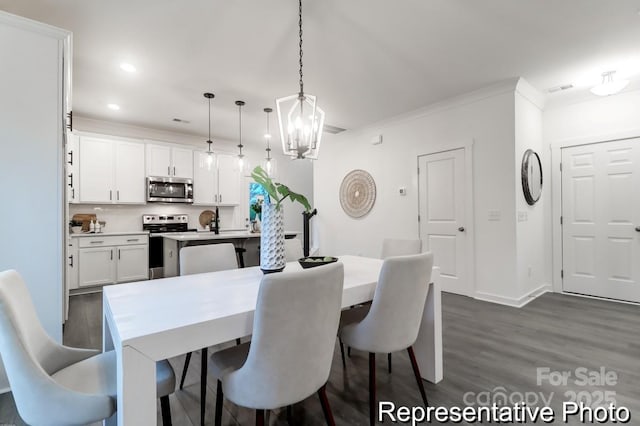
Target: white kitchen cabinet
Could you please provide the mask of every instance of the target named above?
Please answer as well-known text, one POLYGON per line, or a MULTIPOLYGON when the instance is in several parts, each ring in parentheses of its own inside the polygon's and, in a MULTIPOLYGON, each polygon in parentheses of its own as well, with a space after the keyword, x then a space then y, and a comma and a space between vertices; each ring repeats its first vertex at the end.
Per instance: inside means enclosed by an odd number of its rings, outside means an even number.
POLYGON ((218 173, 215 155, 210 163, 208 162, 209 154, 203 152, 195 151, 193 155, 194 169, 194 205, 215 205, 217 200, 217 178, 218 173))
POLYGON ((139 143, 117 142, 115 146, 115 184, 116 194, 115 201, 118 203, 144 203, 146 200, 145 187, 145 171, 144 167, 145 155, 145 149, 143 144, 139 143))
POLYGON ((189 149, 178 148, 176 147, 172 147, 172 168, 173 176, 175 177, 192 179, 194 175, 193 172, 193 151, 189 149))
POLYGON ((67 178, 66 176, 67 184, 67 203, 75 203, 79 202, 79 192, 78 188, 79 172, 79 148, 78 150, 79 142, 79 136, 72 134, 68 134, 66 150, 67 155, 66 162, 67 178))
POLYGON ((89 236, 83 235, 71 238, 77 241, 77 263, 74 258, 75 270, 68 269, 69 274, 76 274, 76 277, 69 276, 69 289, 91 287, 131 281, 148 280, 148 234, 138 234, 117 235, 103 234, 97 234, 89 236), (75 279, 78 285, 72 285, 75 279))
POLYGON ((218 155, 218 204, 227 205, 236 205, 240 204, 241 192, 241 179, 242 175, 236 156, 222 155, 218 155))
POLYGON ((80 202, 85 203, 112 203, 114 194, 113 188, 114 172, 114 142, 110 140, 92 137, 83 137, 80 138, 80 162, 79 166, 80 172, 79 180, 80 192, 80 202))
POLYGON ((162 177, 166 177, 193 178, 193 151, 189 149, 149 143, 146 144, 147 176, 162 177))
POLYGON ((117 252, 117 272, 116 281, 119 282, 138 281, 148 279, 149 266, 148 265, 148 245, 142 245, 120 246, 116 248, 117 252))
POLYGON ((208 154, 205 152, 194 152, 194 204, 201 205, 225 205, 234 206, 240 204, 241 194, 241 183, 242 179, 240 171, 237 164, 237 158, 229 155, 216 155, 210 166, 207 162, 208 154))
POLYGON ((83 135, 79 139, 80 158, 79 163, 79 202, 103 204, 115 203, 130 204, 140 204, 145 203, 145 152, 144 145, 140 143, 83 135))
POLYGON ((93 248, 83 248, 79 249, 78 270, 79 274, 78 285, 80 288, 85 287, 109 284, 116 282, 116 262, 114 258, 114 247, 95 247, 93 248))

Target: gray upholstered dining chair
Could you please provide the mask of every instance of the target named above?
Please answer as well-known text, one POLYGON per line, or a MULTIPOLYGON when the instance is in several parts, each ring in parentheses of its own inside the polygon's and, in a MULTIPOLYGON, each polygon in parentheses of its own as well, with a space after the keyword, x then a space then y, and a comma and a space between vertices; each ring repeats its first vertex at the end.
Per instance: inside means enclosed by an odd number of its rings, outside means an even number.
MULTIPOLYGON (((221 243, 219 244, 213 244, 190 246, 182 248, 179 253, 180 259, 180 276, 234 269, 238 269, 238 262, 234 245, 230 243, 221 243)), ((201 404, 201 424, 204 424, 204 410, 206 398, 207 369, 208 359, 208 348, 201 349, 201 384, 200 388, 201 404)), ((189 352, 186 356, 179 387, 182 391, 191 358, 193 352, 189 352)), ((240 345, 240 339, 236 339, 236 343, 240 345)))
MULTIPOLYGON (((419 239, 397 239, 385 238, 382 245, 381 258, 384 259, 394 256, 400 256, 418 254, 422 252, 422 241, 419 239)), ((358 322, 366 316, 369 310, 370 302, 344 311, 341 320, 341 324, 358 322)), ((387 356, 388 368, 388 372, 392 373, 392 354, 388 352, 387 356)), ((347 366, 344 356, 344 349, 341 344, 341 350, 343 366, 347 366)), ((351 348, 349 346, 348 351, 350 357, 351 348)))
POLYGON ((412 347, 417 338, 421 322, 433 265, 433 256, 430 252, 420 254, 387 258, 382 265, 371 308, 362 321, 341 326, 340 334, 341 344, 369 353, 369 380, 370 424, 374 425, 376 416, 375 367, 375 353, 390 353, 403 350, 408 351, 414 373, 425 407, 428 405, 427 398, 412 347))
POLYGON ((210 373, 218 379, 217 390, 215 424, 221 425, 223 396, 235 404, 256 410, 256 424, 264 424, 264 410, 290 406, 318 392, 327 424, 333 425, 334 421, 325 390, 330 371, 339 321, 343 288, 344 270, 341 262, 305 270, 264 275, 260 285, 253 326, 253 336, 251 342, 215 353, 211 356, 210 373))
POLYGON ((287 262, 292 262, 304 257, 303 249, 301 240, 297 238, 292 238, 290 239, 285 239, 285 257, 287 262))
MULTIPOLYGON (((110 417, 116 412, 116 357, 114 351, 100 353, 95 350, 72 348, 58 344, 45 332, 38 318, 26 285, 20 275, 15 270, 0 272, 0 350, 18 412, 26 423, 34 425, 81 425, 96 422, 110 417)), ((157 394, 160 398, 164 425, 171 426, 171 419, 168 395, 175 391, 175 375, 167 360, 156 363, 157 394)))

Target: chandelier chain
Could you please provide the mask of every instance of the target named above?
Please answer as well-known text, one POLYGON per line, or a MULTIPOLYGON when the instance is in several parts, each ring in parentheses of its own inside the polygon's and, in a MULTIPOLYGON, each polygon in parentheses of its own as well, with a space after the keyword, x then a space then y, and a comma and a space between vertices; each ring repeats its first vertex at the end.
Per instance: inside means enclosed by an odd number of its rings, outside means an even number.
POLYGON ((302 17, 302 0, 299 0, 299 74, 300 78, 299 82, 300 88, 300 94, 304 93, 303 88, 303 40, 302 17))

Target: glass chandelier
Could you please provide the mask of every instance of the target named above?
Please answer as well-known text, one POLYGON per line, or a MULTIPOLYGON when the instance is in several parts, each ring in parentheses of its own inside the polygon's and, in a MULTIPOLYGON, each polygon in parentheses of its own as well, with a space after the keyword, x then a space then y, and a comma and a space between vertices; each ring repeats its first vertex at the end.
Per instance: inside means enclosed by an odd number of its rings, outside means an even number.
POLYGON ((208 124, 208 139, 206 142, 208 145, 207 155, 208 154, 206 161, 209 171, 213 162, 213 156, 214 152, 212 150, 211 129, 211 100, 216 96, 212 93, 206 92, 203 96, 208 99, 209 108, 208 119, 209 119, 208 124))
POLYGON ((302 19, 302 0, 299 1, 299 92, 276 100, 276 104, 282 144, 284 154, 298 159, 306 158, 317 159, 321 140, 325 116, 324 111, 317 106, 317 97, 304 92, 303 78, 302 19))
POLYGON ((273 111, 272 108, 264 108, 264 112, 266 113, 266 131, 264 136, 266 143, 266 150, 265 148, 266 156, 262 163, 262 167, 271 178, 275 177, 277 172, 276 167, 276 160, 271 157, 271 153, 270 142, 271 138, 270 127, 270 113, 273 111))

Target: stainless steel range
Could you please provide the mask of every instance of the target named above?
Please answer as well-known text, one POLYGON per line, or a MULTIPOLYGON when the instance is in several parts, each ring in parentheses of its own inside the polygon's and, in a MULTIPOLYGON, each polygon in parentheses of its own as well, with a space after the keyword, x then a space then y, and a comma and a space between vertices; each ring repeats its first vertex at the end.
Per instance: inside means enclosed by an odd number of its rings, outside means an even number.
POLYGON ((163 240, 160 236, 153 234, 177 232, 195 232, 196 229, 188 229, 188 215, 182 214, 175 215, 142 215, 142 223, 143 230, 150 232, 149 247, 149 266, 151 279, 161 278, 164 277, 163 240))

